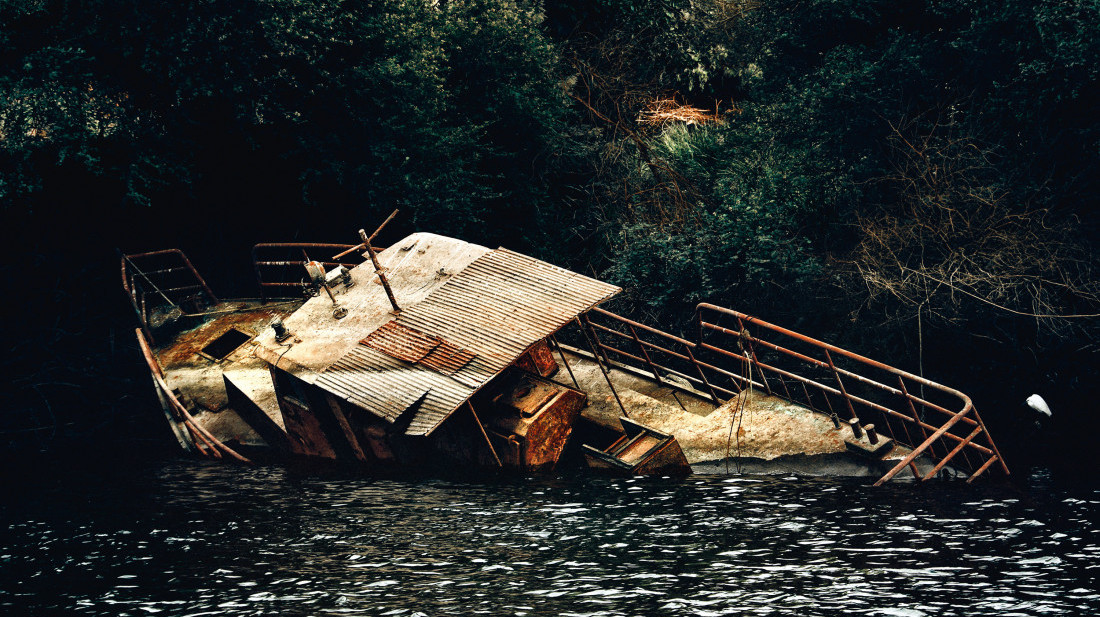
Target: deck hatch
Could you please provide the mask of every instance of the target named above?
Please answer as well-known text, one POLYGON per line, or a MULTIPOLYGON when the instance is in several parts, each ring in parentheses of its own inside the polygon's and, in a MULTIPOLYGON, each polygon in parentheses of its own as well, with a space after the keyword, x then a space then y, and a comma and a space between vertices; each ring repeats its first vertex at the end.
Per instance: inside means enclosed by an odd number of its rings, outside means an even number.
POLYGON ((201 349, 201 353, 217 361, 223 360, 234 351, 252 339, 252 335, 246 333, 235 328, 230 328, 201 349))

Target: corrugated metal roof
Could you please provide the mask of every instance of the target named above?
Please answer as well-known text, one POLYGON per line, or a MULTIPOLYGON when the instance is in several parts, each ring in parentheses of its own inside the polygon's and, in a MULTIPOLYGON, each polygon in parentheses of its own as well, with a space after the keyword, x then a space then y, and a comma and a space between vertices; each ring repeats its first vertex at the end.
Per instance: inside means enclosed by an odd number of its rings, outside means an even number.
POLYGON ((617 293, 620 288, 503 248, 484 254, 420 302, 403 310, 394 320, 377 329, 358 346, 321 374, 317 385, 392 422, 423 396, 425 400, 415 408, 406 434, 428 435, 474 392, 510 364, 535 343, 560 329, 576 316, 617 293))

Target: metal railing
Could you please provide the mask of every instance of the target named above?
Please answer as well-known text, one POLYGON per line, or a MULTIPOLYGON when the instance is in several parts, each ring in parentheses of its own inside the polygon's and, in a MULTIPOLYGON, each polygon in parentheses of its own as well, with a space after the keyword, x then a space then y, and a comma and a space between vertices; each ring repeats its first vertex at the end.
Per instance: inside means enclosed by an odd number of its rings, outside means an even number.
POLYGON ((181 426, 187 430, 186 438, 182 432, 177 432, 182 444, 189 445, 205 457, 221 459, 225 455, 245 463, 253 462, 222 442, 193 417, 167 382, 165 373, 152 349, 150 344, 139 327, 136 331, 138 343, 154 381, 158 397, 161 401, 169 421, 176 431, 181 426))
POLYGON ((594 349, 609 366, 613 356, 621 363, 649 372, 659 384, 681 388, 685 385, 697 395, 708 398, 717 406, 741 392, 739 388, 730 389, 717 384, 716 378, 738 377, 722 368, 699 361, 695 356, 696 343, 626 318, 597 307, 582 316, 582 322, 587 331, 594 349), (628 346, 634 353, 623 348, 628 346))
POLYGON ((178 249, 167 249, 151 252, 121 255, 121 268, 122 286, 129 299, 147 338, 153 340, 150 323, 150 314, 153 309, 166 304, 183 310, 189 305, 196 309, 202 305, 217 304, 219 300, 183 252, 178 249))
POLYGON ((1006 475, 1009 471, 969 397, 962 392, 827 343, 723 307, 702 303, 697 306, 695 319, 699 339, 693 342, 596 307, 582 317, 581 324, 597 358, 610 367, 613 360, 651 375, 660 384, 690 390, 718 405, 751 387, 839 420, 843 416, 861 426, 872 420, 878 430, 913 450, 875 483, 879 486, 907 468, 920 480, 929 480, 948 466, 966 472, 970 483, 996 464, 1006 475), (922 474, 914 461, 924 455, 933 462, 933 468, 922 474), (732 338, 733 345, 718 345, 715 337, 732 338))
POLYGON ((296 243, 263 243, 255 245, 252 250, 252 262, 256 280, 260 290, 261 300, 265 301, 270 298, 282 298, 301 297, 304 285, 305 271, 302 266, 306 261, 313 260, 319 261, 327 269, 342 265, 350 269, 362 262, 361 256, 353 250, 338 260, 331 256, 338 253, 344 253, 357 246, 349 244, 294 242, 296 243), (308 251, 313 251, 314 255, 309 255, 308 251))
POLYGON ((960 391, 838 347, 727 308, 702 303, 697 306, 696 317, 701 349, 745 364, 767 392, 816 411, 858 419, 859 423, 871 419, 896 441, 912 448, 911 452, 875 483, 877 487, 908 467, 916 478, 927 481, 947 466, 968 472, 968 483, 979 477, 995 464, 1007 475, 1009 471, 970 398, 960 391), (733 353, 726 348, 706 342, 707 333, 732 337, 741 353, 733 353), (914 460, 926 455, 935 465, 922 475, 914 460), (732 321, 733 329, 717 323, 723 320, 732 321))

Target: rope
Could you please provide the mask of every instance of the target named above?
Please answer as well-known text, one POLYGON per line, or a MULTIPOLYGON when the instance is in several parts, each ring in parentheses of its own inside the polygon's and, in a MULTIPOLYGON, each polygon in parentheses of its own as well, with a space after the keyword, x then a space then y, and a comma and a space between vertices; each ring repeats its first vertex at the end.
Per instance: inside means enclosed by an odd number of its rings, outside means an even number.
POLYGON ((729 474, 729 465, 731 445, 736 425, 737 453, 737 474, 741 473, 740 459, 742 450, 740 436, 745 407, 747 402, 747 398, 752 395, 752 387, 750 363, 748 352, 743 352, 746 358, 742 372, 742 376, 749 385, 749 389, 747 394, 743 391, 739 394, 737 406, 731 419, 730 429, 727 439, 727 443, 725 459, 726 473, 729 474), (738 420, 734 424, 734 418, 738 420))

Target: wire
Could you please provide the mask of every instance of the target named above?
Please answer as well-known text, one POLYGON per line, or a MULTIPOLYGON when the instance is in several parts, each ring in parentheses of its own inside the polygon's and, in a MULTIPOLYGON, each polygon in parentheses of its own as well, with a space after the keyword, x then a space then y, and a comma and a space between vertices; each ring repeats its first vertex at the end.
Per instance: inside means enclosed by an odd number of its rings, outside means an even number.
POLYGON ((293 347, 294 343, 287 344, 279 343, 280 346, 287 347, 279 356, 274 366, 278 368, 279 363, 283 358, 290 350, 293 347))

